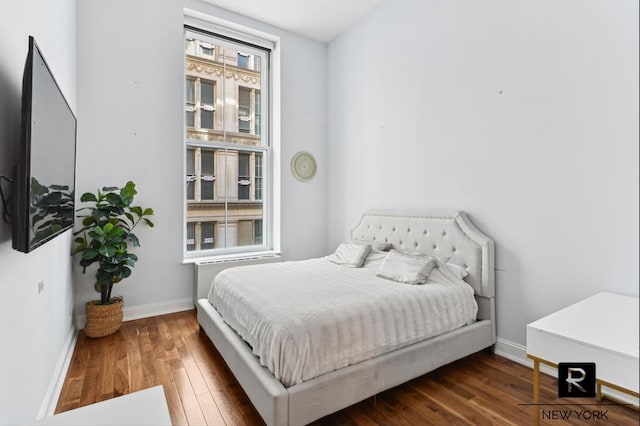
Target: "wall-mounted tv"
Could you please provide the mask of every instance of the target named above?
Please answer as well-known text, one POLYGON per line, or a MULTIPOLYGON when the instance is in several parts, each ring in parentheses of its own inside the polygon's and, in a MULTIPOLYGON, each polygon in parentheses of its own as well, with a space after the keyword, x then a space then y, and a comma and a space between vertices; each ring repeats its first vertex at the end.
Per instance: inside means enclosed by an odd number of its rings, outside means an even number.
POLYGON ((77 120, 56 81, 34 38, 30 36, 28 52, 23 78, 21 145, 16 169, 13 199, 13 248, 26 254, 74 226, 74 208, 76 135, 77 120))

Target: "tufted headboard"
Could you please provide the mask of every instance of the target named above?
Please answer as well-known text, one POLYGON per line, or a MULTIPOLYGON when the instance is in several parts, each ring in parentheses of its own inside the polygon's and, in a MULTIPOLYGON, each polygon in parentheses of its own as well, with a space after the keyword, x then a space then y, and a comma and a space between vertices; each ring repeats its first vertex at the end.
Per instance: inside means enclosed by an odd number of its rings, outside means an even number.
POLYGON ((360 239, 391 243, 395 249, 426 253, 441 258, 449 258, 448 262, 454 263, 466 269, 469 274, 465 279, 474 289, 479 306, 478 318, 493 320, 495 315, 495 282, 494 273, 495 265, 494 242, 475 227, 464 212, 453 210, 370 210, 364 212, 359 223, 352 229, 352 239, 360 239))

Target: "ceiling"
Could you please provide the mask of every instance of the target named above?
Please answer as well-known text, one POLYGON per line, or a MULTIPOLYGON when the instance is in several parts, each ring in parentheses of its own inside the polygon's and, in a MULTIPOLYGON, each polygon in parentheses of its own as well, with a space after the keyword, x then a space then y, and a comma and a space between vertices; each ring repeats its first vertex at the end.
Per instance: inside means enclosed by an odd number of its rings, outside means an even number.
POLYGON ((239 14, 267 23, 321 42, 329 42, 383 0, 230 0, 203 0, 203 1, 239 14))

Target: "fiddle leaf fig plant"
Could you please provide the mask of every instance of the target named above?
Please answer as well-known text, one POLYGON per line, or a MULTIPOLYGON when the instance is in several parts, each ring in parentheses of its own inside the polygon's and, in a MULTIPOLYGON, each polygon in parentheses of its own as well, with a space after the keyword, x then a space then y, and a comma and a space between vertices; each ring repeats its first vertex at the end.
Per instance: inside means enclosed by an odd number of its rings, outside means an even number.
POLYGON ((73 225, 74 215, 73 203, 74 199, 74 192, 69 189, 69 186, 63 185, 43 185, 34 177, 31 178, 30 199, 30 208, 32 235, 32 244, 50 237, 65 228, 73 225))
POLYGON ((104 187, 96 193, 86 192, 81 197, 81 201, 90 205, 77 210, 83 214, 78 215, 82 220, 82 228, 74 233, 76 245, 72 254, 81 254, 80 264, 83 268, 83 274, 94 262, 99 266, 95 275, 95 290, 101 294, 100 304, 110 304, 113 285, 130 276, 138 258, 135 254, 129 252, 129 243, 134 247, 140 246, 139 239, 133 232, 137 225, 142 222, 149 227, 154 227, 153 222, 148 218, 154 214, 153 209, 132 205, 134 197, 137 193, 134 182, 128 181, 123 188, 115 187, 104 187))

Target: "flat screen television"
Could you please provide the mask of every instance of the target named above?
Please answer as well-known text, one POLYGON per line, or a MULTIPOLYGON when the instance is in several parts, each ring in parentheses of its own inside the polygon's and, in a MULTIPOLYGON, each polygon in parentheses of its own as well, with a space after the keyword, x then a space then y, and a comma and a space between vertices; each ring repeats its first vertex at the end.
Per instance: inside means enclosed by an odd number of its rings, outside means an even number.
POLYGON ((74 206, 76 137, 77 120, 65 97, 57 83, 34 38, 30 36, 28 52, 23 78, 21 144, 15 174, 15 184, 13 196, 12 233, 13 248, 19 251, 28 253, 63 233, 74 226, 74 206))

